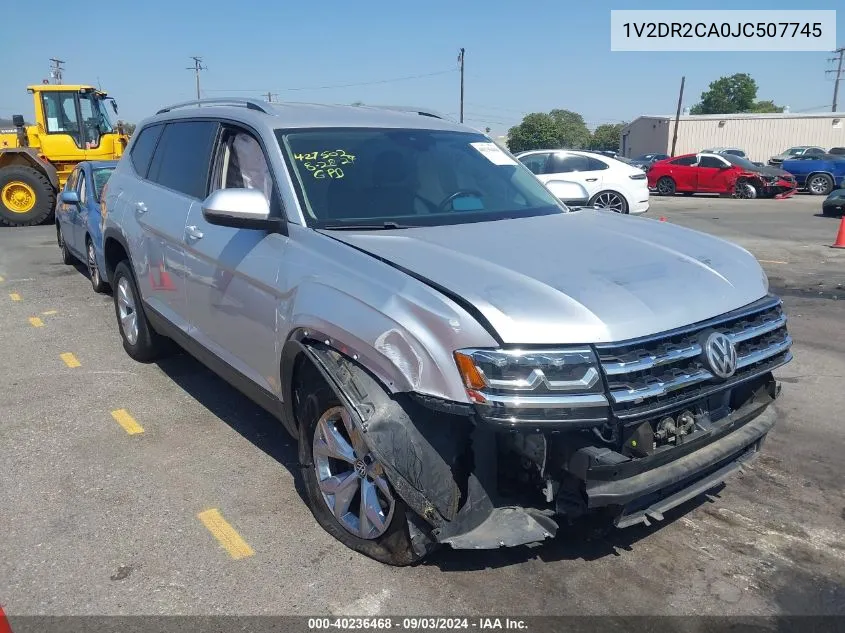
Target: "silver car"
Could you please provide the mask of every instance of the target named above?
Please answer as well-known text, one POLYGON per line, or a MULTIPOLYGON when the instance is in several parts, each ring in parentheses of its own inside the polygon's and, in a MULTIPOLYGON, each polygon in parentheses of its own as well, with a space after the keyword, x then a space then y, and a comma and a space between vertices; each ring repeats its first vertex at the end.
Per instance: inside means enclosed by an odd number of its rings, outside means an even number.
POLYGON ((673 225, 593 209, 569 210, 509 153, 478 132, 421 110, 211 100, 167 107, 139 125, 104 194, 104 251, 123 348, 137 361, 150 361, 167 351, 170 338, 275 415, 298 442, 304 489, 314 517, 329 533, 351 548, 391 565, 411 564, 442 543, 455 548, 494 548, 542 541, 554 536, 560 524, 597 512, 620 528, 661 520, 667 510, 720 484, 756 454, 777 416, 771 404, 780 392, 771 371, 792 359, 784 312, 756 259, 735 245, 673 225))

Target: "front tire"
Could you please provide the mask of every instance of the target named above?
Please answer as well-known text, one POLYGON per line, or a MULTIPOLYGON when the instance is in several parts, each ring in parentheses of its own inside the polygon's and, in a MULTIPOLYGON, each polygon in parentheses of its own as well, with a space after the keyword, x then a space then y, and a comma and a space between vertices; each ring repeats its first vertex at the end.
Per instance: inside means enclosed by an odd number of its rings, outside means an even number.
POLYGON ((315 375, 301 381, 295 395, 298 419, 300 423, 299 446, 302 478, 305 496, 314 517, 323 529, 347 547, 385 564, 404 567, 421 559, 413 549, 408 528, 407 507, 390 486, 381 466, 369 450, 360 431, 356 427, 350 414, 338 400, 331 388, 315 375))
POLYGON ((657 182, 656 187, 658 194, 664 196, 673 196, 676 191, 676 183, 671 177, 665 176, 660 178, 657 182))
POLYGON ((130 357, 139 362, 150 362, 160 357, 166 350, 166 339, 157 333, 148 322, 143 307, 133 272, 127 260, 123 260, 116 266, 113 278, 115 311, 124 349, 130 357))
POLYGON ((0 169, 0 225, 11 226, 31 226, 43 223, 53 212, 56 200, 56 194, 47 176, 33 167, 16 165, 0 169))

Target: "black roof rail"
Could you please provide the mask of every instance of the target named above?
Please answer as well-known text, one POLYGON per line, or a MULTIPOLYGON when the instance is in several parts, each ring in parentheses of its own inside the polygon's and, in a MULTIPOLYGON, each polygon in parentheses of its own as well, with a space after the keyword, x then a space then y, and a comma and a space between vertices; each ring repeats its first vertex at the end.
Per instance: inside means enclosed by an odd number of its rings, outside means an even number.
POLYGON ((423 116, 428 116, 434 118, 446 120, 446 116, 440 113, 430 109, 411 106, 374 105, 370 107, 401 112, 416 114, 423 116))
POLYGON ((233 97, 235 98, 210 98, 188 101, 175 104, 168 106, 157 111, 156 114, 162 114, 178 108, 207 105, 233 105, 242 106, 252 110, 259 111, 268 115, 272 112, 267 108, 266 103, 255 99, 233 97))

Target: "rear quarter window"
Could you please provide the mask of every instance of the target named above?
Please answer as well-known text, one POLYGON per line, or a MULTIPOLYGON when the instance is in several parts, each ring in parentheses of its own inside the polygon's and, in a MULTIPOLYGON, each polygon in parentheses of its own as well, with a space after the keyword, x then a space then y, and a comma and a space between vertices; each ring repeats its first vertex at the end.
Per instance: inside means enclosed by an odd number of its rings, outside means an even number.
POLYGON ((160 136, 164 126, 159 124, 146 127, 140 131, 130 151, 130 157, 134 168, 140 176, 146 177, 156 144, 160 136))
POLYGON ((149 169, 148 178, 165 187, 195 198, 203 198, 207 189, 212 150, 219 124, 212 121, 180 121, 167 124, 158 143, 149 169))

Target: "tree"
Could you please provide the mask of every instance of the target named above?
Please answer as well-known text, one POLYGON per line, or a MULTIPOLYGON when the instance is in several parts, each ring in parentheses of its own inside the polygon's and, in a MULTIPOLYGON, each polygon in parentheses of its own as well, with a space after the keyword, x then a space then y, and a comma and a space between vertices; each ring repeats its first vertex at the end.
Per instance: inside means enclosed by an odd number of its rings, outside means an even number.
POLYGON ((508 133, 508 149, 513 153, 537 149, 560 148, 560 137, 558 125, 553 117, 546 113, 532 113, 525 116, 520 124, 511 128, 508 133))
POLYGON ((137 124, 126 122, 121 120, 117 120, 117 125, 122 128, 124 133, 130 136, 134 133, 137 124))
POLYGON ((359 107, 365 105, 364 102, 360 101, 355 101, 350 104, 352 106, 359 107))
POLYGON ((591 136, 582 116, 579 114, 568 110, 560 109, 554 109, 549 113, 558 128, 558 147, 574 149, 579 149, 588 146, 591 136))
POLYGON ((609 150, 618 151, 620 145, 621 133, 624 124, 621 123, 617 124, 605 124, 599 125, 594 131, 590 143, 590 148, 597 150, 609 150))
POLYGON ((751 112, 760 113, 780 113, 784 110, 783 106, 778 106, 774 104, 770 99, 765 101, 757 101, 752 107, 751 112))
POLYGON ((701 101, 693 106, 690 111, 691 114, 723 114, 757 112, 782 112, 783 108, 775 105, 772 101, 756 101, 758 89, 756 82, 751 76, 745 73, 739 73, 721 78, 709 84, 709 89, 701 94, 701 101))

